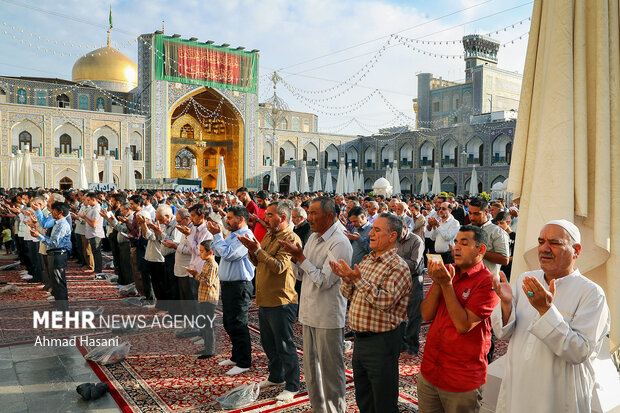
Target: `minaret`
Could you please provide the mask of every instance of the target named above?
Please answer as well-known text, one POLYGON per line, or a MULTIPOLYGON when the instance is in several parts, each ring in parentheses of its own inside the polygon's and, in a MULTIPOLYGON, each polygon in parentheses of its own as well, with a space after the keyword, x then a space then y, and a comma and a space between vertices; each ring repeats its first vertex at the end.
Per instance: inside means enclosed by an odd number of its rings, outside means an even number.
POLYGON ((462 38, 462 41, 464 49, 464 58, 466 65, 465 71, 466 77, 466 82, 471 82, 472 78, 472 71, 474 67, 482 65, 495 66, 497 65, 497 54, 500 46, 499 42, 486 36, 480 35, 467 35, 462 38))

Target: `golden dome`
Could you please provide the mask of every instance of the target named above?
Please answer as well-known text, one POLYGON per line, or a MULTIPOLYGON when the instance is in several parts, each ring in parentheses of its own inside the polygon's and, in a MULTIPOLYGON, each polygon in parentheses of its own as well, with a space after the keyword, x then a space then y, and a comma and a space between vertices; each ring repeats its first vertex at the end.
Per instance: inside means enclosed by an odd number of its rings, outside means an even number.
POLYGON ((72 74, 72 80, 75 82, 92 81, 99 86, 107 90, 123 92, 128 92, 136 87, 138 83, 137 65, 129 57, 117 50, 109 46, 105 46, 88 53, 77 60, 73 67, 72 74))

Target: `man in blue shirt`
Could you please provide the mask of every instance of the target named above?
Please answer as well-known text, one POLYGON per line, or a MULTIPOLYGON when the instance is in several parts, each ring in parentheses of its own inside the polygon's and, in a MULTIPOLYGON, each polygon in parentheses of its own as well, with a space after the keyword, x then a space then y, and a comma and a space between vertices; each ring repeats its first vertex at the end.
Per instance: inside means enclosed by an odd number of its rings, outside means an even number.
POLYGON ((48 255, 53 257, 53 265, 52 272, 53 276, 51 280, 52 286, 52 293, 55 297, 55 301, 54 305, 61 310, 68 310, 68 297, 65 270, 67 265, 68 253, 72 249, 71 238, 71 226, 66 218, 69 213, 69 208, 66 203, 57 202, 52 205, 52 215, 55 220, 50 237, 39 233, 34 227, 30 231, 30 235, 46 245, 48 255))
POLYGON ((360 207, 353 207, 348 214, 348 218, 355 228, 354 232, 346 232, 345 234, 350 241, 353 250, 351 262, 351 265, 359 264, 366 255, 372 251, 370 247, 370 238, 369 234, 372 227, 372 224, 367 221, 367 214, 365 210, 360 207))
POLYGON ((221 295, 223 307, 223 324, 232 344, 232 354, 230 359, 220 362, 219 366, 233 366, 226 374, 235 375, 247 371, 251 365, 251 344, 248 326, 248 311, 253 290, 252 283, 255 268, 249 260, 247 248, 239 241, 237 237, 248 235, 253 237, 252 232, 247 225, 249 218, 249 212, 245 207, 236 205, 229 207, 225 221, 226 229, 232 233, 225 239, 222 234, 222 226, 210 220, 207 224, 207 229, 213 236, 211 247, 216 255, 222 257, 219 266, 219 275, 221 282, 221 295))

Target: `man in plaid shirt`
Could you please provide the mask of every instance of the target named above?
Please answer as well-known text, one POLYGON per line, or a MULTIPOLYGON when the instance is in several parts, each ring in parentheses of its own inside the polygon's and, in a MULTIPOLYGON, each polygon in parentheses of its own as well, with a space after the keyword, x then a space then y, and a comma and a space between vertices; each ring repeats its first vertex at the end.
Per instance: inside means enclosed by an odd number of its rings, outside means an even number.
POLYGON ((352 270, 345 261, 330 262, 333 272, 343 279, 341 290, 344 297, 350 300, 349 317, 350 328, 354 331, 355 343, 352 363, 353 367, 356 399, 360 412, 398 412, 398 394, 399 380, 398 361, 403 332, 399 324, 406 319, 406 311, 412 288, 412 281, 409 268, 404 260, 397 254, 395 245, 402 235, 403 227, 402 221, 395 215, 382 212, 375 220, 369 235, 372 251, 352 270))

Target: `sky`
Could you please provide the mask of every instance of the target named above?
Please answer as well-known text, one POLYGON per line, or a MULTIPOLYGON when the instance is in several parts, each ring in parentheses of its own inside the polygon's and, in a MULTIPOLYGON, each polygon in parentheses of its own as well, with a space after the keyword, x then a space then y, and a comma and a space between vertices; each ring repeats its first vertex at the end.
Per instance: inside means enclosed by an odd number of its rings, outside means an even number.
POLYGON ((174 1, 150 0, 123 1, 67 0, 61 2, 48 0, 0 0, 0 75, 54 77, 70 80, 73 63, 82 55, 105 44, 110 4, 113 15, 112 45, 137 62, 137 36, 161 29, 164 20, 166 34, 179 34, 184 38, 196 37, 200 41, 212 40, 217 44, 228 43, 233 47, 242 46, 260 50, 259 77, 259 101, 264 101, 273 95, 273 88, 269 78, 275 70, 284 81, 278 84, 277 92, 291 110, 315 113, 319 116, 319 130, 332 133, 369 135, 379 128, 414 123, 412 99, 417 95, 416 73, 427 72, 447 80, 464 81, 464 65, 462 54, 462 44, 417 44, 408 39, 428 42, 455 41, 467 34, 487 34, 504 44, 498 55, 500 68, 523 74, 533 1, 527 0, 268 0, 178 0, 174 1), (399 42, 392 34, 402 36, 399 42))

